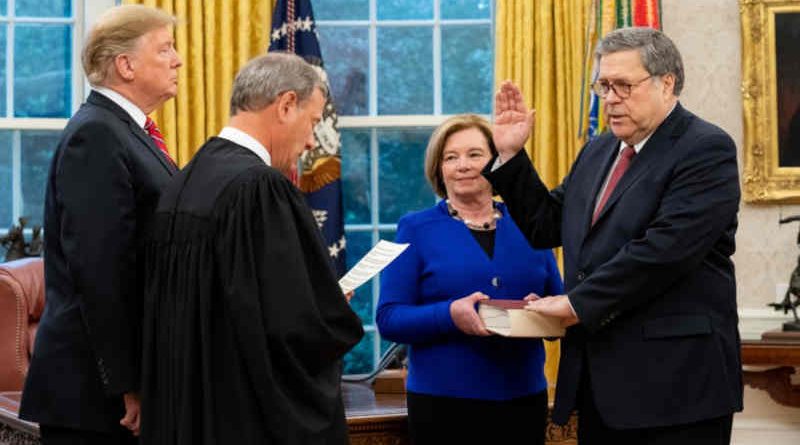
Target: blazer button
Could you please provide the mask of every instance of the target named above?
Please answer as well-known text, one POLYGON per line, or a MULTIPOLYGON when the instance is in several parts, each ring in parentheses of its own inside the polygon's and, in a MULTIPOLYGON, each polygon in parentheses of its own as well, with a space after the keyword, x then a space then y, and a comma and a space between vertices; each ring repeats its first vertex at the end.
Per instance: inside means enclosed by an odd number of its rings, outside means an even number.
POLYGON ((500 282, 499 277, 493 277, 491 280, 491 285, 496 288, 499 288, 500 284, 500 282))
POLYGON ((578 271, 576 276, 577 280, 581 281, 585 279, 585 273, 582 271, 578 271))

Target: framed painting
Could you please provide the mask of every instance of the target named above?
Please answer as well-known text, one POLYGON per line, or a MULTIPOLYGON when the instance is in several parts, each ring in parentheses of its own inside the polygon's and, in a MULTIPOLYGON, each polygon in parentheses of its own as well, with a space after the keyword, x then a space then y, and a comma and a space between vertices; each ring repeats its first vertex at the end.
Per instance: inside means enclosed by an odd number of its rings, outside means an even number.
POLYGON ((742 84, 745 145, 743 149, 744 166, 743 173, 744 199, 749 202, 777 202, 800 203, 800 0, 740 0, 742 32, 742 63, 743 75, 742 84))

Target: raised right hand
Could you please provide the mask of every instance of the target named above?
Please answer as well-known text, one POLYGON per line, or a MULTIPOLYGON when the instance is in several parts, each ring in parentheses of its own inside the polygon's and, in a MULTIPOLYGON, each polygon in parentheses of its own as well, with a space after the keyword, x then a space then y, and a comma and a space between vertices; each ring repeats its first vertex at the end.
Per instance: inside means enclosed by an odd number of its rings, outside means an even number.
POLYGON ((503 163, 512 157, 523 148, 533 129, 535 110, 528 110, 519 88, 510 81, 504 81, 495 95, 495 113, 493 129, 493 140, 503 163))
POLYGON ((488 336, 492 334, 485 327, 475 308, 476 302, 490 298, 479 291, 469 295, 453 301, 450 305, 450 315, 456 327, 467 335, 488 336))

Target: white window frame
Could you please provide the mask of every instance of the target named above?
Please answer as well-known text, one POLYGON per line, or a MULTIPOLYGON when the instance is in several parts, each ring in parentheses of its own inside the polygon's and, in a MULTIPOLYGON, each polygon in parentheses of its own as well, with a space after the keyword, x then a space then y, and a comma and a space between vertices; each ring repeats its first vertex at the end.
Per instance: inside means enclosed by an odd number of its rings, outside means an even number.
MULTIPOLYGON (((492 2, 489 19, 441 19, 440 0, 433 1, 433 18, 412 20, 377 20, 377 0, 369 0, 369 18, 365 20, 316 20, 317 26, 330 28, 355 26, 368 28, 369 80, 369 93, 368 114, 363 116, 338 116, 338 125, 340 129, 357 129, 370 131, 370 224, 345 224, 345 232, 370 232, 372 236, 372 245, 376 244, 380 238, 380 231, 396 230, 398 224, 379 224, 379 156, 377 132, 381 130, 412 128, 434 128, 453 115, 442 115, 442 84, 441 31, 443 26, 464 25, 488 25, 494 30, 496 3, 492 2), (379 27, 432 27, 433 39, 433 82, 434 106, 433 114, 415 115, 378 115, 377 54, 377 31, 379 27)), ((374 313, 373 322, 363 325, 365 333, 373 332, 373 367, 378 364, 381 356, 381 339, 374 322, 374 313)), ((380 276, 372 280, 372 303, 373 311, 377 307, 380 290, 380 276)), ((491 47, 495 48, 493 31, 491 47)))
MULTIPOLYGON (((70 17, 47 18, 31 17, 16 17, 14 13, 16 0, 7 0, 7 15, 0 18, 0 26, 7 27, 6 42, 6 62, 8 69, 6 75, 6 114, 13 116, 14 98, 14 32, 16 24, 32 23, 59 24, 71 25, 72 63, 71 95, 72 99, 70 116, 76 111, 88 93, 89 88, 84 76, 80 58, 83 42, 87 31, 101 13, 116 4, 116 0, 72 0, 72 13, 70 17)), ((0 120, 0 130, 13 131, 11 148, 12 168, 12 217, 11 224, 16 225, 22 211, 22 164, 21 130, 43 130, 60 131, 66 126, 69 118, 19 118, 2 116, 0 120)), ((0 227, 0 236, 7 234, 9 227, 0 227)), ((26 234, 30 234, 31 228, 26 228, 26 234)))

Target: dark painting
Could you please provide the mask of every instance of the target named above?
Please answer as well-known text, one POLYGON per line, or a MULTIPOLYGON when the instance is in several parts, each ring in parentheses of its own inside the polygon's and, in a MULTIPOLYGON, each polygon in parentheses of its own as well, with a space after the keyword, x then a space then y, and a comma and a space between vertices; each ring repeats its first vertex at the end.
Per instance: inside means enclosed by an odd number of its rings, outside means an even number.
POLYGON ((800 12, 775 14, 775 32, 777 95, 778 138, 779 144, 779 167, 800 167, 800 12))

